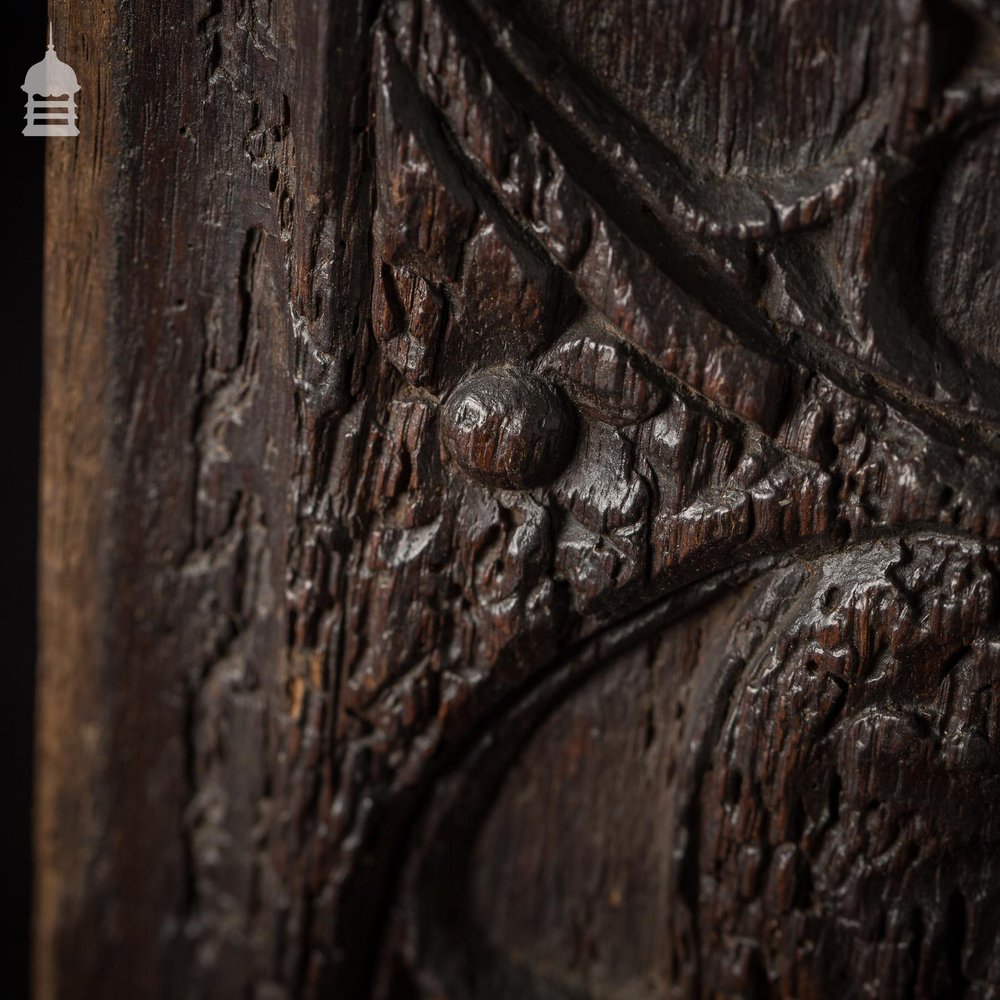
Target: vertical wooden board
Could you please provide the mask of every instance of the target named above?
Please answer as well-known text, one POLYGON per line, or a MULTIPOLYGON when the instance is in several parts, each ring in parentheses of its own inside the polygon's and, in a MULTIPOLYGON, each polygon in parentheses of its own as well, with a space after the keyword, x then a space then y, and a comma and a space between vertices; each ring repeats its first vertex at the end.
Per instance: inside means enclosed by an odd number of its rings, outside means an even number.
MULTIPOLYGON (((176 11, 149 4, 59 8, 52 13, 82 83, 80 139, 51 148, 47 205, 46 362, 37 844, 36 976, 38 996, 238 996, 278 975, 255 921, 261 893, 282 894, 262 871, 275 720, 270 709, 287 712, 286 573, 296 470, 312 464, 314 445, 305 429, 333 409, 342 378, 331 371, 325 397, 306 403, 296 389, 297 367, 315 389, 315 359, 344 353, 345 337, 325 352, 311 324, 319 312, 338 313, 344 281, 330 282, 333 232, 351 219, 335 218, 328 199, 350 187, 351 169, 327 138, 335 124, 342 151, 348 144, 343 122, 357 86, 347 60, 332 61, 333 19, 321 4, 288 9, 191 3, 176 11), (334 82, 341 85, 333 109, 326 98, 334 82)), ((336 32, 345 41, 362 15, 342 7, 336 32)))

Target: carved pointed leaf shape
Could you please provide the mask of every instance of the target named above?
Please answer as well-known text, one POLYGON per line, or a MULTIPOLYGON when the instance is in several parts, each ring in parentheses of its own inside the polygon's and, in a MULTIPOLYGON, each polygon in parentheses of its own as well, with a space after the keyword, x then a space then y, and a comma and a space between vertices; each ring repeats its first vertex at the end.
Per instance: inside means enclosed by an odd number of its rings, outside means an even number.
POLYGON ((617 425, 628 425, 647 419, 657 412, 665 402, 667 394, 653 364, 633 346, 623 339, 618 331, 596 312, 588 310, 542 358, 539 367, 559 380, 580 409, 597 420, 617 425))

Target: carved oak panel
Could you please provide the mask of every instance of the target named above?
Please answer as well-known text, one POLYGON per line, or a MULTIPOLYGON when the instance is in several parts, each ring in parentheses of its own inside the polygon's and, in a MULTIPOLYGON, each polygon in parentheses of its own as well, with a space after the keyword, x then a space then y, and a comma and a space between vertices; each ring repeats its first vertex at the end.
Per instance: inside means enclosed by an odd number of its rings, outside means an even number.
POLYGON ((198 7, 182 31, 151 3, 97 14, 83 68, 105 129, 50 157, 50 212, 69 212, 59 181, 75 177, 71 246, 50 238, 44 509, 36 978, 40 997, 467 998, 993 996, 1000 987, 1000 701, 1000 205, 1000 7, 990 1, 809 3, 663 0, 393 0, 286 7, 252 1, 198 7), (108 71, 135 81, 115 105, 108 71))

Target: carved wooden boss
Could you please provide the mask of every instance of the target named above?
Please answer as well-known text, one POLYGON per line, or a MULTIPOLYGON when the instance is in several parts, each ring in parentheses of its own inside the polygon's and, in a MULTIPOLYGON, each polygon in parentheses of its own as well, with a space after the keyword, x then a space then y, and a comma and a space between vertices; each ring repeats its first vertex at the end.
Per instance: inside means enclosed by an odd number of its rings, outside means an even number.
POLYGON ((412 0, 161 4, 55 5, 83 85, 80 139, 50 148, 36 950, 39 998, 346 998, 485 1000, 575 998, 998 996, 1000 975, 1000 7, 994 1, 412 0))

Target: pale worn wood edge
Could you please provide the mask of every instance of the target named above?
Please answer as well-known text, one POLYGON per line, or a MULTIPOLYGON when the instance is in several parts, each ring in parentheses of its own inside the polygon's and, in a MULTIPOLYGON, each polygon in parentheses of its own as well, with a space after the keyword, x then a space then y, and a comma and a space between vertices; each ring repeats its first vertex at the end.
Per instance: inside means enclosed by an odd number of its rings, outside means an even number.
POLYGON ((46 161, 42 427, 41 431, 38 594, 39 634, 36 715, 36 778, 34 819, 33 989, 36 997, 46 1000, 62 993, 60 951, 79 922, 101 837, 105 804, 96 793, 106 754, 105 702, 100 693, 108 588, 103 566, 107 551, 111 454, 108 436, 111 328, 114 321, 112 287, 116 266, 116 178, 120 140, 114 108, 114 77, 107 65, 118 27, 114 6, 97 10, 59 2, 51 12, 61 37, 62 55, 76 70, 81 87, 79 139, 47 139, 46 161))

